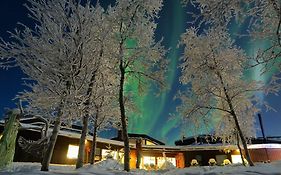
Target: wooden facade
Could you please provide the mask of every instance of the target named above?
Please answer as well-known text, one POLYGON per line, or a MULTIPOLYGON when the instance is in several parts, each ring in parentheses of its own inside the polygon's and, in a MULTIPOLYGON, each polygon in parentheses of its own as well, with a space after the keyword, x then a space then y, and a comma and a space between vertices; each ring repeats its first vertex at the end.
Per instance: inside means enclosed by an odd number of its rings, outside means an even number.
POLYGON ((281 160, 281 148, 261 148, 257 149, 250 149, 250 153, 251 157, 252 158, 254 162, 263 162, 274 161, 281 160))

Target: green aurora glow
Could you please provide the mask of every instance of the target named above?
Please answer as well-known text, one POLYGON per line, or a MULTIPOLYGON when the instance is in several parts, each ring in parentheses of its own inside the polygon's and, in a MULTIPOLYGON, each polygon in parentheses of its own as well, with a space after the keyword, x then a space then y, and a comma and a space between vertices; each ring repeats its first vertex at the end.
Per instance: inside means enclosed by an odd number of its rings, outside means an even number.
MULTIPOLYGON (((154 94, 156 94, 155 89, 150 89, 148 93, 135 99, 135 104, 140 109, 139 113, 129 114, 129 132, 136 133, 142 133, 147 134, 160 140, 167 142, 168 144, 172 144, 174 140, 169 140, 171 133, 174 137, 171 138, 179 138, 179 129, 174 128, 178 122, 176 119, 168 120, 170 116, 175 110, 175 105, 171 105, 170 106, 168 102, 173 100, 173 95, 176 87, 174 85, 178 83, 178 76, 177 67, 178 59, 180 56, 180 52, 177 46, 180 38, 180 34, 185 30, 184 28, 186 21, 183 17, 186 15, 184 10, 181 5, 179 0, 171 2, 165 2, 164 7, 170 7, 170 9, 164 8, 162 14, 166 14, 168 16, 162 16, 158 25, 159 28, 163 28, 161 32, 165 35, 164 42, 165 46, 170 47, 168 58, 170 60, 169 67, 169 71, 167 77, 167 83, 169 87, 169 90, 162 93, 158 96, 154 94), (165 23, 166 20, 170 21, 169 23, 165 23)), ((137 81, 129 85, 131 90, 138 94, 137 81)))
MULTIPOLYGON (((135 104, 140 109, 139 113, 129 114, 129 132, 134 133, 140 133, 147 134, 168 144, 173 145, 174 141, 181 138, 181 136, 191 136, 195 134, 191 131, 192 125, 187 123, 188 124, 182 123, 179 116, 175 113, 178 102, 173 100, 175 94, 177 90, 181 89, 178 79, 179 75, 179 71, 177 67, 179 59, 181 55, 181 51, 178 47, 180 36, 186 29, 187 27, 188 14, 186 13, 186 9, 182 7, 179 0, 166 0, 164 3, 164 7, 160 15, 160 19, 157 27, 162 29, 158 32, 164 36, 164 45, 170 49, 167 57, 170 61, 169 68, 169 72, 167 76, 167 82, 170 89, 159 96, 155 96, 155 90, 151 89, 146 95, 135 98, 135 104), (171 114, 175 116, 171 119, 171 114)), ((245 78, 261 81, 267 83, 274 72, 270 72, 262 75, 260 75, 260 67, 257 67, 249 72, 245 72, 245 78)), ((238 43, 240 47, 244 49, 249 56, 254 55, 261 46, 266 46, 266 43, 262 42, 258 42, 254 44, 244 39, 238 43)), ((246 25, 239 25, 235 24, 229 27, 232 34, 237 33, 245 29, 246 25)), ((209 128, 202 127, 197 134, 202 134, 210 132, 212 130, 211 125, 216 122, 217 118, 213 118, 209 124, 209 128)), ((138 94, 137 82, 130 82, 130 89, 136 94, 138 94)), ((264 94, 260 93, 261 98, 263 99, 264 94)), ((239 40, 234 34, 232 37, 239 40)))

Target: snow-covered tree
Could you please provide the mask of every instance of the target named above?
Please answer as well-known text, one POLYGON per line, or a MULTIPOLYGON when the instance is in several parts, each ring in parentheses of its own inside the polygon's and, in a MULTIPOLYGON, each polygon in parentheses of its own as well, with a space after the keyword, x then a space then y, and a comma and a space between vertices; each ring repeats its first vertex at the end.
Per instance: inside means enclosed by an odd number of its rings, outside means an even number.
POLYGON ((93 9, 88 0, 83 7, 77 0, 53 0, 49 1, 41 0, 29 0, 26 6, 29 10, 30 16, 34 21, 36 25, 34 27, 30 27, 23 24, 11 34, 11 42, 2 41, 0 45, 0 57, 6 67, 14 63, 21 68, 26 75, 33 81, 32 90, 36 94, 28 93, 22 94, 36 108, 38 112, 47 111, 55 116, 55 121, 49 144, 44 156, 41 170, 47 171, 52 155, 53 150, 60 127, 62 119, 67 118, 72 109, 80 109, 72 107, 80 107, 85 100, 81 100, 80 92, 90 76, 87 71, 89 67, 93 67, 96 62, 95 54, 96 50, 92 38, 94 35, 95 30, 92 30, 95 25, 93 9))
POLYGON ((90 109, 93 109, 92 114, 91 121, 93 129, 93 137, 91 150, 90 155, 90 163, 93 164, 94 162, 96 147, 96 141, 97 133, 102 130, 107 129, 107 128, 116 126, 117 123, 119 123, 120 117, 120 112, 118 106, 118 90, 117 88, 118 82, 112 79, 111 78, 115 77, 110 74, 105 75, 101 73, 102 74, 99 74, 101 81, 100 82, 95 84, 93 93, 92 98, 92 108, 90 109))
POLYGON ((264 48, 260 48, 254 59, 255 59, 255 63, 250 66, 263 65, 265 71, 272 68, 274 64, 281 65, 279 60, 281 53, 281 35, 280 31, 281 21, 281 4, 279 0, 247 0, 243 1, 231 0, 226 1, 224 0, 183 0, 184 3, 193 5, 201 11, 193 13, 195 18, 194 22, 205 23, 215 26, 219 25, 220 26, 227 27, 231 23, 235 22, 239 24, 246 24, 247 27, 243 33, 241 34, 250 36, 253 40, 258 40, 258 42, 266 42, 267 46, 264 48))
POLYGON ((115 6, 108 11, 113 25, 113 31, 115 35, 111 46, 112 50, 112 54, 118 62, 118 65, 116 70, 119 80, 119 103, 121 118, 121 122, 124 145, 124 168, 126 171, 130 171, 129 162, 129 143, 127 127, 127 118, 125 106, 125 98, 124 87, 128 78, 133 78, 137 80, 140 89, 148 86, 150 80, 151 80, 161 86, 164 81, 164 74, 166 67, 165 59, 163 57, 165 53, 163 48, 159 42, 155 42, 154 34, 157 25, 155 21, 162 6, 162 0, 117 0, 115 6))
POLYGON ((182 74, 180 80, 183 85, 187 85, 187 91, 179 92, 178 97, 181 99, 182 103, 178 110, 185 120, 192 121, 196 127, 201 127, 197 124, 201 121, 209 122, 211 118, 217 120, 217 125, 214 129, 216 135, 227 141, 231 141, 231 137, 235 137, 237 131, 242 142, 249 163, 253 166, 247 147, 247 139, 254 135, 254 116, 258 109, 254 106, 257 102, 254 92, 262 89, 260 84, 254 81, 248 80, 243 77, 243 65, 246 61, 246 57, 242 50, 234 46, 232 41, 226 31, 221 30, 221 28, 214 28, 199 35, 197 29, 191 28, 186 31, 182 36, 181 44, 184 45, 184 54, 182 58, 180 66, 182 74))
MULTIPOLYGON (((91 6, 92 12, 92 22, 93 20, 91 31, 91 41, 93 52, 91 56, 92 62, 93 63, 86 66, 85 73, 90 76, 86 79, 86 84, 82 91, 79 94, 81 98, 79 99, 84 103, 81 103, 82 115, 82 121, 83 125, 82 132, 80 140, 78 157, 76 165, 76 168, 79 168, 83 166, 84 155, 85 145, 85 140, 88 133, 88 129, 90 116, 96 115, 95 106, 93 105, 97 97, 95 93, 97 91, 101 91, 102 87, 101 84, 105 82, 115 81, 114 76, 116 77, 114 70, 116 63, 110 54, 111 39, 113 34, 111 24, 105 11, 98 2, 95 6, 91 6), (95 110, 91 110, 92 107, 95 110)), ((112 89, 107 88, 108 91, 112 91, 112 89)), ((107 94, 102 94, 97 94, 100 96, 107 94)), ((104 91, 103 91, 103 93, 108 93, 104 91)), ((110 100, 109 98, 105 100, 110 100)))

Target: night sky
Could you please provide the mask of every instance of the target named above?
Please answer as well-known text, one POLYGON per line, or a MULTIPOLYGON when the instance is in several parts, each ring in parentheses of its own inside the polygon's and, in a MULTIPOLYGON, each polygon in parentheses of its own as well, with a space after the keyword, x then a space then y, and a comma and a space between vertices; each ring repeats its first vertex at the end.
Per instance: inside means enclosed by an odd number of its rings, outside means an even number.
MULTIPOLYGON (((175 140, 179 139, 183 134, 180 130, 180 121, 176 118, 170 119, 172 114, 176 116, 176 107, 180 102, 173 100, 175 94, 178 89, 181 88, 179 82, 178 82, 179 70, 177 69, 179 57, 181 56, 181 49, 177 47, 180 36, 188 26, 186 21, 190 20, 188 14, 186 13, 187 9, 182 7, 179 0, 164 0, 164 6, 160 14, 160 18, 158 21, 158 28, 156 32, 156 38, 159 39, 164 36, 163 43, 167 49, 170 49, 167 56, 170 61, 168 77, 167 78, 170 90, 157 97, 153 89, 145 96, 141 97, 136 100, 136 104, 140 108, 141 114, 137 114, 129 117, 129 130, 130 132, 147 134, 168 144, 173 144, 175 140)), ((32 25, 32 21, 27 16, 27 11, 23 6, 26 0, 1 0, 0 5, 0 36, 6 40, 8 40, 8 35, 7 31, 12 31, 17 25, 17 21, 28 25, 32 25)), ((15 102, 13 99, 17 93, 23 90, 24 88, 22 79, 24 76, 18 67, 7 70, 0 70, 0 116, 4 116, 5 108, 11 108, 16 107, 15 102)), ((259 94, 278 112, 270 111, 266 112, 263 108, 261 112, 264 122, 265 134, 268 136, 281 136, 281 129, 280 125, 281 121, 281 97, 272 95, 268 96, 264 96, 264 94, 259 94)), ((264 43, 257 43, 256 45, 248 44, 245 40, 240 40, 239 45, 246 50, 247 53, 251 55, 255 53, 257 47, 264 43)), ((258 68, 250 72, 247 76, 250 78, 267 82, 271 76, 269 73, 262 76, 259 75, 258 68)), ((189 130, 187 125, 184 130, 184 135, 188 136, 192 135, 189 130)), ((231 28, 231 31, 235 32, 243 29, 243 26, 239 28, 236 26, 231 28)), ((259 126, 257 123, 257 135, 260 136, 259 126)), ((204 133, 203 129, 200 134, 204 133)))

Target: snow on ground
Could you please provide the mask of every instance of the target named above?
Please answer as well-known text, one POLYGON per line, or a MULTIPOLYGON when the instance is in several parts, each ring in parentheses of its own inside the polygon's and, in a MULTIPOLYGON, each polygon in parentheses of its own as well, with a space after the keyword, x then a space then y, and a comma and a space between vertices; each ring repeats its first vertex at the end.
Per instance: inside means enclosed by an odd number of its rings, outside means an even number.
POLYGON ((22 163, 17 162, 13 163, 10 167, 4 170, 0 171, 0 175, 6 175, 10 174, 17 175, 124 175, 147 175, 145 174, 154 175, 215 175, 275 175, 281 175, 281 161, 272 163, 262 164, 263 163, 258 164, 254 167, 245 167, 241 165, 221 166, 212 166, 196 167, 181 169, 177 169, 171 166, 170 169, 155 171, 133 170, 129 173, 122 171, 123 167, 116 161, 110 159, 94 164, 97 166, 86 165, 82 168, 76 171, 74 166, 66 165, 50 165, 50 172, 41 172, 39 163, 22 163))
POLYGON ((165 161, 160 168, 162 170, 171 170, 177 168, 169 161, 165 161))
POLYGON ((98 168, 104 169, 103 168, 110 170, 122 170, 124 169, 124 165, 113 159, 106 159, 106 160, 98 162, 95 164, 97 167, 98 168))

